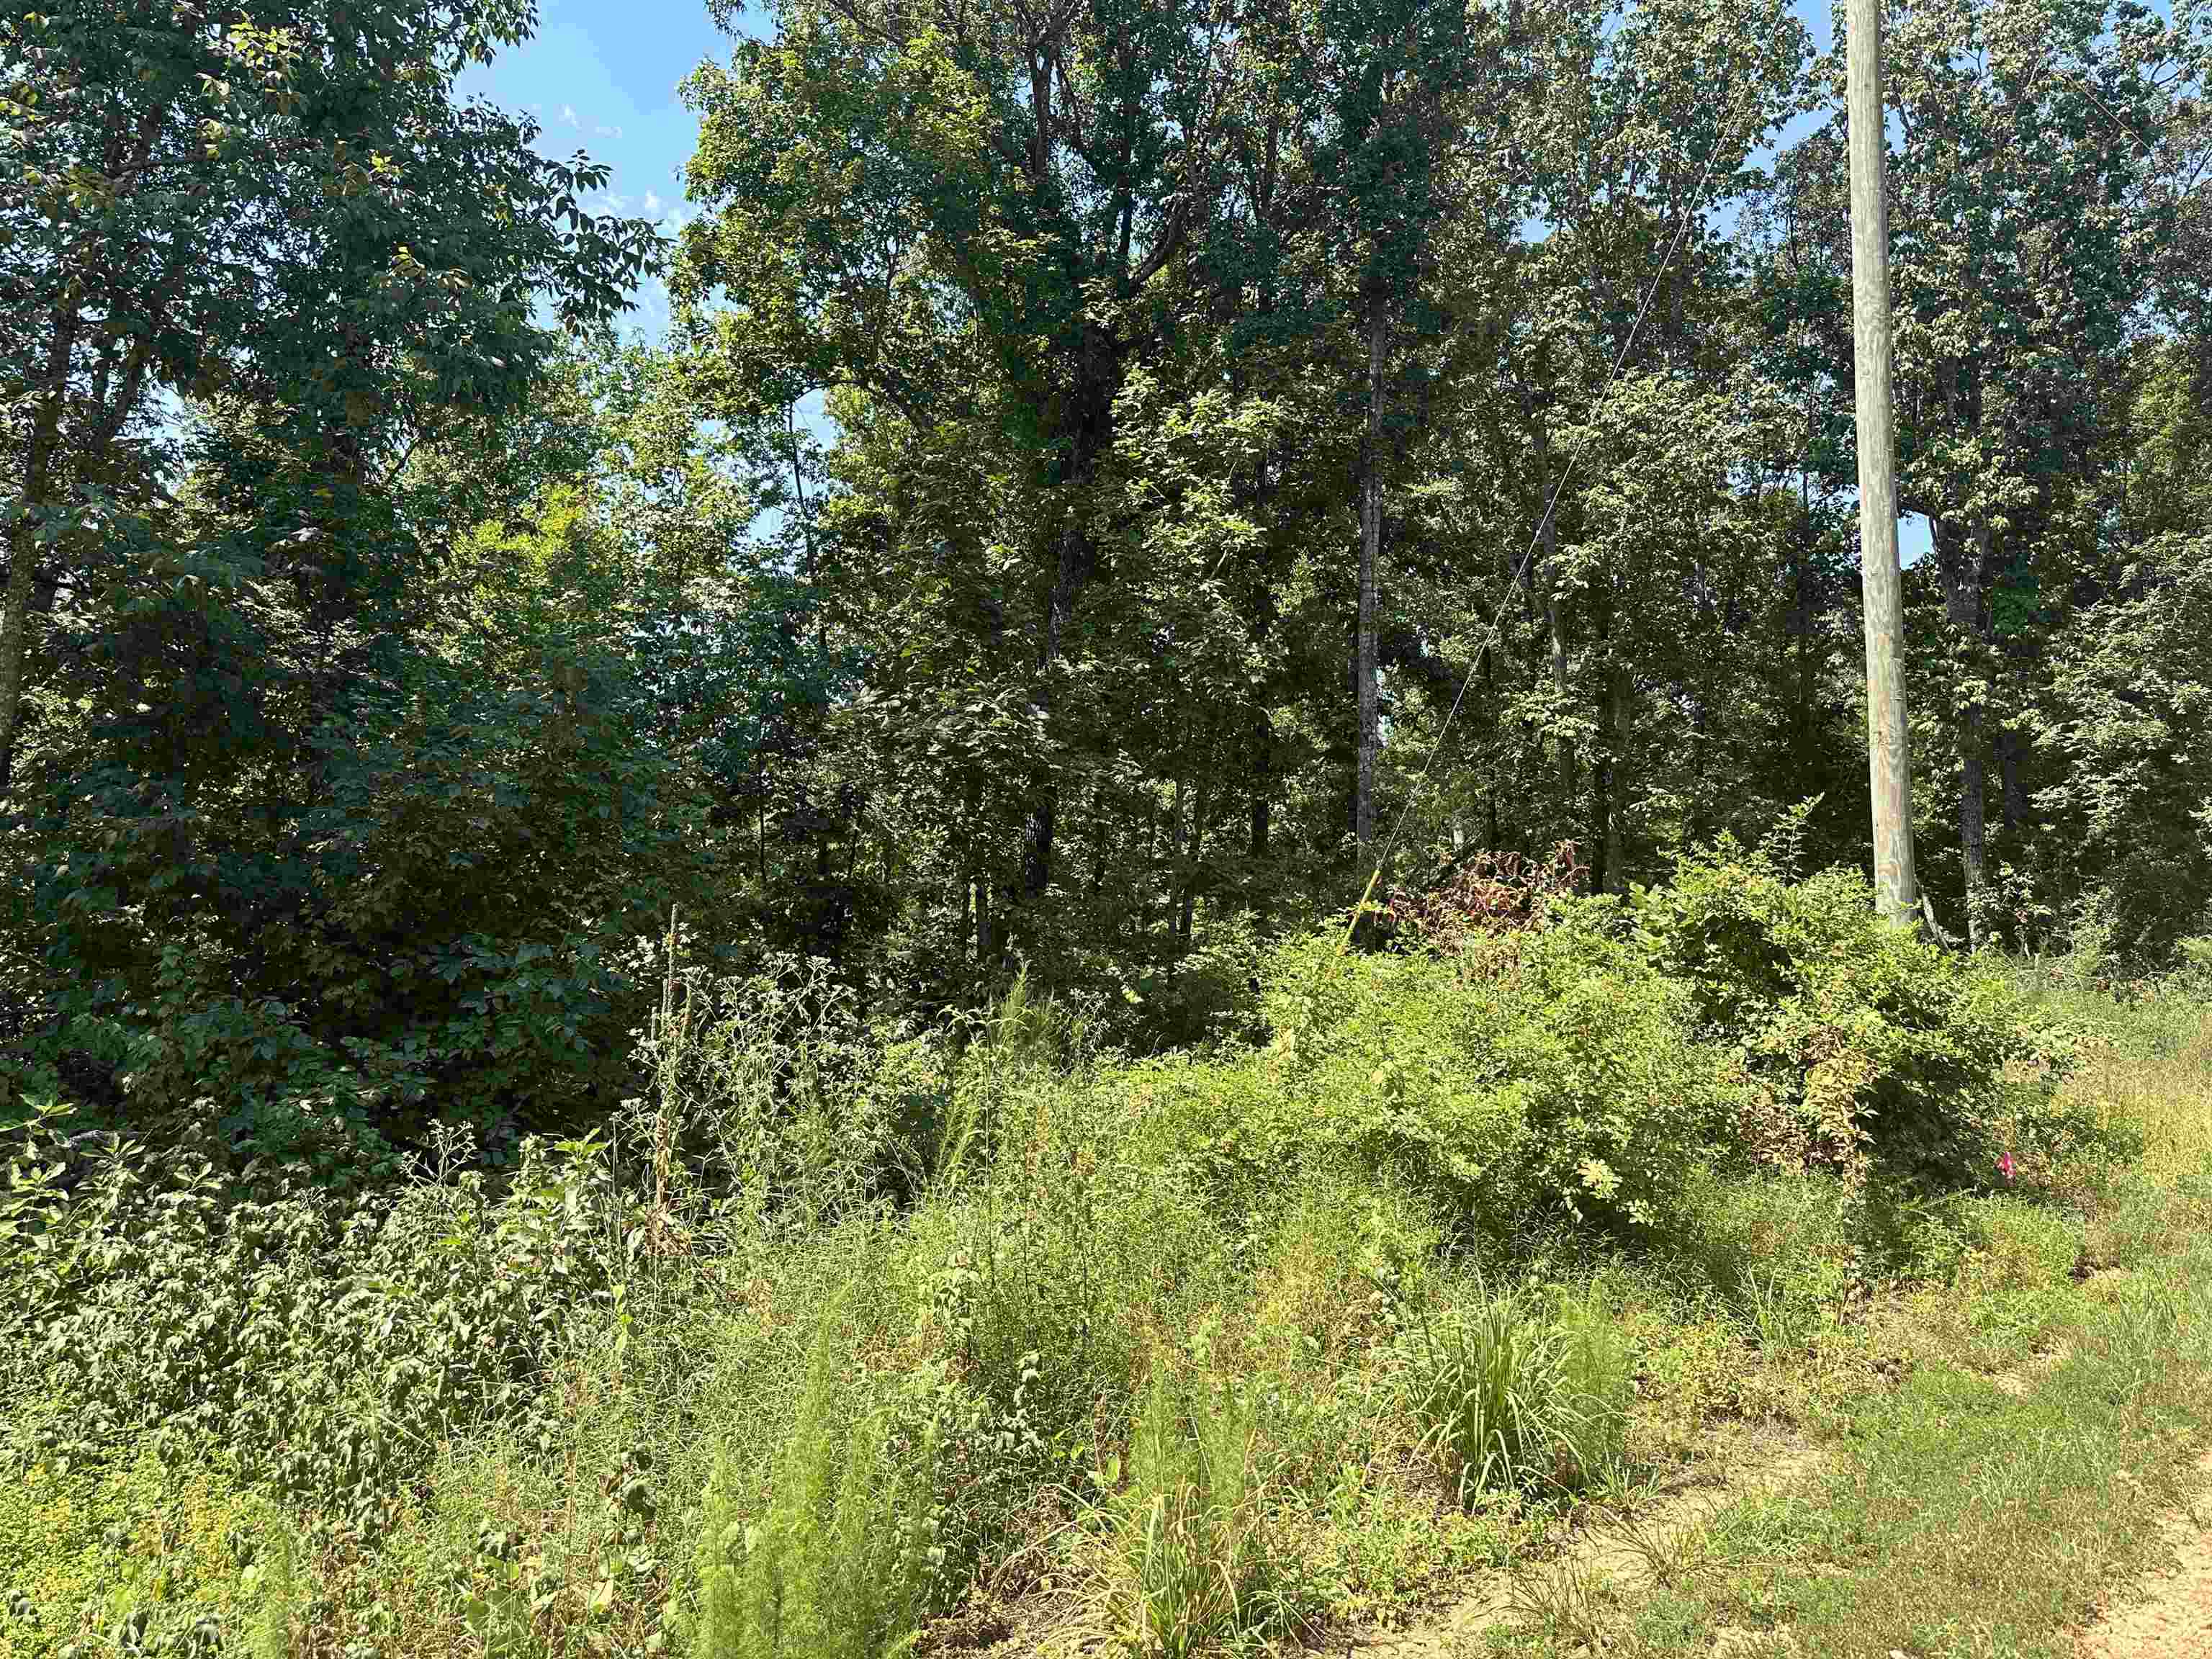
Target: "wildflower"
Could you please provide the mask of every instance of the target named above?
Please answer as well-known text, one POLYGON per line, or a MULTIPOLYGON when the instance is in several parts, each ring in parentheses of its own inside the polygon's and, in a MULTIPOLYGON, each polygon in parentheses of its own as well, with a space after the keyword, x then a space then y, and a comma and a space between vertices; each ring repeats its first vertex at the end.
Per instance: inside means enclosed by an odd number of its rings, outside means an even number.
POLYGON ((2010 1153, 2007 1152, 2001 1156, 1997 1166, 2008 1183, 2013 1182, 2014 1171, 2014 1161, 2010 1153))

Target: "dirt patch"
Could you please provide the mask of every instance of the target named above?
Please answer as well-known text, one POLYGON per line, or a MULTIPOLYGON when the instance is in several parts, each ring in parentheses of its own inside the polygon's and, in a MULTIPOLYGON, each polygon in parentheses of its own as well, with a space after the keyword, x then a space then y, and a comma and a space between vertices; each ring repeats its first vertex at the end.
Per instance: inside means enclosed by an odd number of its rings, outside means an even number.
POLYGON ((1480 1652, 1482 1633, 1491 1626, 1547 1617, 1561 1627, 1601 1625, 1620 1596, 1689 1578, 1701 1561, 1703 1529, 1722 1506, 1755 1492, 1786 1489, 1808 1478, 1820 1466, 1820 1450, 1802 1440, 1770 1430, 1741 1427, 1719 1436, 1680 1483, 1625 1512, 1601 1515, 1576 1533, 1556 1558, 1515 1573, 1503 1570, 1470 1583, 1460 1599, 1407 1630, 1344 1632, 1325 1648, 1377 1659, 1432 1659, 1480 1652))
POLYGON ((2071 1353, 2070 1346, 2063 1341, 2052 1347, 2034 1354, 2020 1369, 1996 1373, 1991 1379, 1995 1386, 2014 1399, 2025 1399, 2043 1376, 2063 1364, 2071 1353))
POLYGON ((2111 1608, 2075 1642, 2079 1659, 2212 1659, 2212 1452, 2196 1465, 2195 1500, 2168 1515, 2160 1527, 2172 1559, 2166 1567, 2146 1577, 2137 1588, 2139 1598, 2111 1608))

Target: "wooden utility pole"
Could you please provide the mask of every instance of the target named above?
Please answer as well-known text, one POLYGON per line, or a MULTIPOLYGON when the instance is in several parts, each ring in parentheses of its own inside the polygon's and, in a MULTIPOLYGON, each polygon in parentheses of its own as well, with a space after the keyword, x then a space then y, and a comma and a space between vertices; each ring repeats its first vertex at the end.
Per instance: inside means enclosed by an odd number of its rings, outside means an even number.
POLYGON ((1881 88, 1881 0, 1849 0, 1847 104, 1853 251, 1855 386, 1875 873, 1878 910, 1887 918, 1909 921, 1919 901, 1913 856, 1911 766, 1902 658, 1903 622, 1892 408, 1891 319, 1886 186, 1887 134, 1881 88))
POLYGON ((1374 793, 1380 744, 1377 684, 1377 578, 1382 526, 1382 380, 1384 342, 1383 301, 1379 295, 1372 300, 1369 326, 1368 404, 1362 458, 1360 513, 1361 540, 1358 574, 1358 609, 1355 647, 1355 691, 1358 726, 1354 805, 1354 831, 1361 861, 1371 861, 1375 855, 1374 793))

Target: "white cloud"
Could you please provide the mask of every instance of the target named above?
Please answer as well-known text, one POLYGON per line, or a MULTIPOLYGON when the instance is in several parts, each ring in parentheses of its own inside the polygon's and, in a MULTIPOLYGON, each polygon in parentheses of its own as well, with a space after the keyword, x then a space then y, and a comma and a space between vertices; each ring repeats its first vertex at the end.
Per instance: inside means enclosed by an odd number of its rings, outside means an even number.
POLYGON ((611 210, 617 214, 623 214, 628 212, 631 201, 627 196, 618 193, 609 193, 605 198, 611 210))
POLYGON ((643 199, 642 210, 645 215, 656 217, 661 214, 664 205, 656 192, 647 191, 643 199))
POLYGON ((623 136, 623 128, 618 125, 600 125, 594 127, 595 136, 619 140, 623 136))
POLYGON ((579 125, 579 120, 573 106, 563 104, 561 109, 560 118, 563 123, 573 127, 579 125))

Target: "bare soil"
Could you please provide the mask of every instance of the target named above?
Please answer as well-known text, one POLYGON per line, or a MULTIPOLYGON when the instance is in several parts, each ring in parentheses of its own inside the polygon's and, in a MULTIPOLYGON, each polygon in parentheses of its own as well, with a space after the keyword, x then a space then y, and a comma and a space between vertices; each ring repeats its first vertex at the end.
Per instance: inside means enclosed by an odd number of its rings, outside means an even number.
POLYGON ((2136 1595, 2109 1607, 2076 1641, 2079 1659, 2212 1659, 2212 1452, 2197 1464, 2197 1489, 2193 1500, 2167 1516, 2163 1526, 2169 1562, 2135 1587, 2136 1595))
POLYGON ((1807 1479, 1818 1467, 1821 1453, 1807 1442, 1776 1431, 1740 1425, 1718 1441, 1674 1488, 1638 1505, 1630 1515, 1601 1517, 1577 1533, 1557 1558, 1514 1571, 1501 1571, 1471 1583, 1458 1600, 1405 1630, 1349 1632, 1325 1645, 1324 1650, 1382 1659, 1440 1659, 1481 1652, 1482 1633, 1492 1626, 1516 1623, 1539 1607, 1596 1618, 1601 1605, 1695 1571, 1702 1529, 1722 1506, 1755 1491, 1780 1491, 1807 1479))

